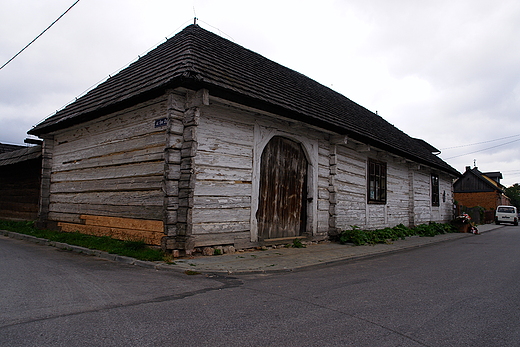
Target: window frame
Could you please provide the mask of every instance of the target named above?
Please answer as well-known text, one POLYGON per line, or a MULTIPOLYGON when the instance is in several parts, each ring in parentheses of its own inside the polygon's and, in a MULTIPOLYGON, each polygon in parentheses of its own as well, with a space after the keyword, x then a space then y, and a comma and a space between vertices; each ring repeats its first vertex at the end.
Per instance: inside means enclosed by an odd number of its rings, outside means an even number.
POLYGON ((367 164, 367 203, 372 204, 387 204, 387 163, 369 158, 367 164))
POLYGON ((440 206, 440 188, 439 175, 435 173, 432 173, 431 176, 430 180, 431 188, 431 202, 432 206, 436 207, 440 206))

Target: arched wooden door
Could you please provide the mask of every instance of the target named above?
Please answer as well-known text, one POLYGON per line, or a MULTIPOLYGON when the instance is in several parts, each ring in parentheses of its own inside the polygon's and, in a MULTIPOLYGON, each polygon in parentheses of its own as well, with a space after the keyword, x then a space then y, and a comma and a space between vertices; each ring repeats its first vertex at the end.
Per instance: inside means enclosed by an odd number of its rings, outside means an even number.
POLYGON ((308 163, 304 152, 300 144, 286 138, 274 136, 266 146, 261 157, 259 205, 257 213, 258 230, 260 240, 300 236, 305 232, 306 224, 307 170, 308 163))

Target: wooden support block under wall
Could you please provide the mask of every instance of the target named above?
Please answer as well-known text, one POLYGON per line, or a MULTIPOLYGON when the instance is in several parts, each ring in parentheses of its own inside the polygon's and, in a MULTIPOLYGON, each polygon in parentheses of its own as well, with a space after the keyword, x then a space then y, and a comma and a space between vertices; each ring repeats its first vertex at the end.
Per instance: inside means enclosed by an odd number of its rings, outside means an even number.
POLYGON ((226 233, 210 234, 206 234, 192 235, 194 241, 195 247, 199 247, 219 245, 234 245, 237 239, 243 238, 241 239, 249 240, 250 236, 249 232, 237 232, 233 233, 226 233))
POLYGON ((146 220, 126 218, 112 217, 103 216, 85 215, 81 215, 80 218, 85 220, 85 225, 91 225, 109 227, 119 228, 126 229, 132 229, 148 231, 159 232, 163 232, 163 222, 155 220, 146 220))
POLYGON ((113 227, 99 226, 80 224, 59 222, 58 225, 63 232, 77 232, 97 236, 106 236, 117 239, 124 240, 128 240, 143 241, 147 244, 154 245, 160 245, 162 237, 165 236, 163 232, 139 230, 113 227))

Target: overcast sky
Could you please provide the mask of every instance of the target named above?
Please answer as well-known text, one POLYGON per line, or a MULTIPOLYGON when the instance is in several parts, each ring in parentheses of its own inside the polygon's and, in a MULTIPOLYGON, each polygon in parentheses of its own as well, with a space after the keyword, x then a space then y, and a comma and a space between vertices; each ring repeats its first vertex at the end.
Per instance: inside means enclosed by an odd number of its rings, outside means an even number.
MULTIPOLYGON (((411 136, 423 139, 442 151, 440 156, 461 173, 475 162, 482 172, 501 171, 504 177, 502 183, 507 186, 520 181, 520 23, 520 0, 438 0, 432 1, 410 0, 278 1, 130 0, 81 0, 66 15, 15 59, 0 71, 0 143, 22 144, 29 129, 136 59, 192 23, 196 14, 199 25, 332 88, 382 117, 411 136)), ((0 67, 69 8, 76 0, 37 0, 0 0, 0 67)))

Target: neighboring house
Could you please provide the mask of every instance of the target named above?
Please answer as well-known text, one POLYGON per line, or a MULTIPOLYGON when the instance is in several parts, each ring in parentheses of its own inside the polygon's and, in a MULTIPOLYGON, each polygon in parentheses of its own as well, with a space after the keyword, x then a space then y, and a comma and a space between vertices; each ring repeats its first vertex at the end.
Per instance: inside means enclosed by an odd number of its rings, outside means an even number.
POLYGON ((28 147, 16 146, 13 151, 5 152, 0 154, 0 219, 36 220, 38 211, 38 206, 40 194, 40 188, 41 166, 42 161, 41 154, 41 146, 28 147))
POLYGON ((504 187, 499 180, 503 178, 501 172, 493 172, 483 173, 479 171, 477 167, 472 168, 468 165, 462 176, 455 181, 454 186, 454 200, 460 205, 467 207, 482 207, 486 210, 495 210, 498 205, 510 205, 510 200, 504 193, 504 187))
POLYGON ((9 144, 0 143, 0 154, 15 151, 24 148, 24 146, 9 144))
POLYGON ((412 226, 420 223, 449 221, 453 215, 452 181, 461 174, 436 156, 437 150, 422 140, 413 139, 375 114, 336 92, 298 73, 195 25, 190 25, 146 55, 32 129, 29 133, 44 139, 43 157, 42 200, 39 215, 40 225, 64 230, 143 239, 169 250, 191 251, 194 247, 228 245, 243 248, 286 241, 293 238, 324 239, 354 225, 372 229, 403 224, 412 226))

